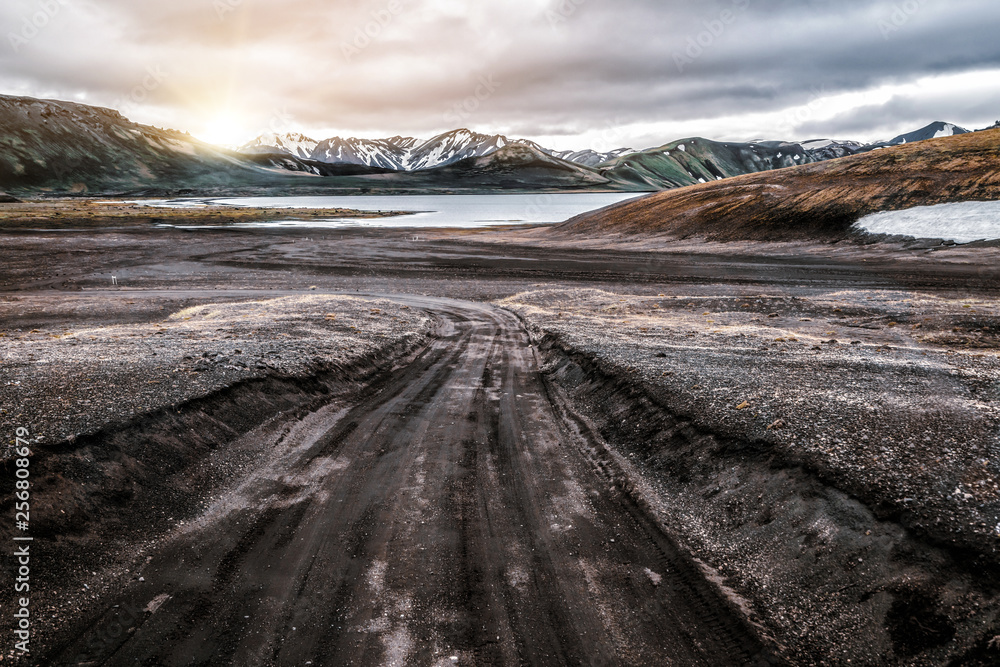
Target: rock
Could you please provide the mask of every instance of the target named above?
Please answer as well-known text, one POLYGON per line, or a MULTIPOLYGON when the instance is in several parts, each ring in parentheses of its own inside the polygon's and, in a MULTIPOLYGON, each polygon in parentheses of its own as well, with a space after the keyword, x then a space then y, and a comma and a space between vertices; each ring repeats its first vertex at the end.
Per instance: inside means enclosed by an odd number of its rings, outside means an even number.
POLYGON ((786 427, 787 423, 782 419, 776 419, 772 424, 767 427, 767 430, 779 430, 786 427))

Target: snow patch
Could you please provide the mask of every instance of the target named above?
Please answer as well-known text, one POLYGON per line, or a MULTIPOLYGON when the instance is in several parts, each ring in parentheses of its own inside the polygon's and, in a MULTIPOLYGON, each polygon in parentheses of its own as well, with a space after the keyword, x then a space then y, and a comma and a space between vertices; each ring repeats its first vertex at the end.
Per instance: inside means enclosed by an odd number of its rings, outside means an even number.
POLYGON ((952 124, 945 124, 942 129, 935 133, 934 138, 939 138, 952 136, 956 134, 956 126, 952 124))
POLYGON ((989 201, 985 202, 966 202, 914 208, 901 211, 882 212, 864 217, 855 224, 856 228, 875 234, 904 235, 919 238, 939 238, 960 243, 968 243, 980 240, 991 240, 1000 239, 1000 202, 989 201))

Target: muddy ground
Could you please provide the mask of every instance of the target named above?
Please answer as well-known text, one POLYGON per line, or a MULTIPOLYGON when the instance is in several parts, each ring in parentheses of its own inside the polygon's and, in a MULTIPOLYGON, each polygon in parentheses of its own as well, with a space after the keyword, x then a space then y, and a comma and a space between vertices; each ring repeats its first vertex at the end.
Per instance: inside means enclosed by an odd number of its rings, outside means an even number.
POLYGON ((138 224, 45 231, 24 223, 3 232, 0 309, 4 429, 25 426, 36 433, 32 602, 37 616, 31 658, 3 655, 19 664, 809 664, 934 665, 995 663, 999 632, 996 423, 1000 297, 993 250, 903 245, 718 244, 697 248, 579 248, 534 244, 532 232, 179 230, 138 224))

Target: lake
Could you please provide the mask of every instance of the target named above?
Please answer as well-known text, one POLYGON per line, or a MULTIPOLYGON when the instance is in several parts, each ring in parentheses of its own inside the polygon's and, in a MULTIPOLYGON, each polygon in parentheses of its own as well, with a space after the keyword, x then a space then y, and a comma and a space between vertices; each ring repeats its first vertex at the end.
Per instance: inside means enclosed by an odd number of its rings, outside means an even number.
POLYGON ((162 200, 133 202, 153 207, 192 208, 211 206, 223 206, 263 208, 352 209, 366 211, 413 211, 411 215, 372 219, 347 219, 335 218, 305 221, 285 220, 272 222, 234 223, 225 226, 243 228, 264 228, 285 227, 318 228, 376 227, 383 228, 474 228, 500 225, 551 224, 562 222, 578 215, 645 195, 645 193, 561 193, 557 194, 503 195, 445 195, 262 197, 162 200))

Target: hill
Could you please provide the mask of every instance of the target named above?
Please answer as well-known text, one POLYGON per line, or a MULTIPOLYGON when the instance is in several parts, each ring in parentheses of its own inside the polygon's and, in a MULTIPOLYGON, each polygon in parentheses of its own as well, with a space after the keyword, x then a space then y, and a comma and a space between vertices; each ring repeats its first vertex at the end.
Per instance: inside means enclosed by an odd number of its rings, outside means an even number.
POLYGON ((696 137, 676 141, 661 147, 620 157, 600 166, 601 173, 611 181, 627 187, 649 190, 675 188, 724 179, 740 175, 810 163, 814 160, 801 145, 781 142, 751 143, 724 143, 696 137))
POLYGON ((133 123, 114 110, 67 102, 19 97, 0 96, 0 188, 10 192, 89 193, 195 190, 202 192, 229 191, 251 188, 298 188, 314 186, 324 177, 354 177, 386 173, 382 169, 345 165, 331 165, 302 159, 289 154, 263 153, 244 155, 202 142, 185 133, 133 123))
POLYGON ((235 155, 196 140, 186 134, 131 123, 116 111, 66 102, 0 96, 0 184, 9 191, 42 190, 85 192, 158 186, 208 187, 246 182, 263 176, 268 168, 243 160, 235 155))
POLYGON ((959 201, 1000 199, 1000 129, 922 141, 835 160, 771 172, 766 172, 664 192, 578 217, 551 229, 548 234, 576 236, 607 234, 676 238, 697 237, 713 240, 834 240, 849 237, 853 223, 869 213, 959 201))

